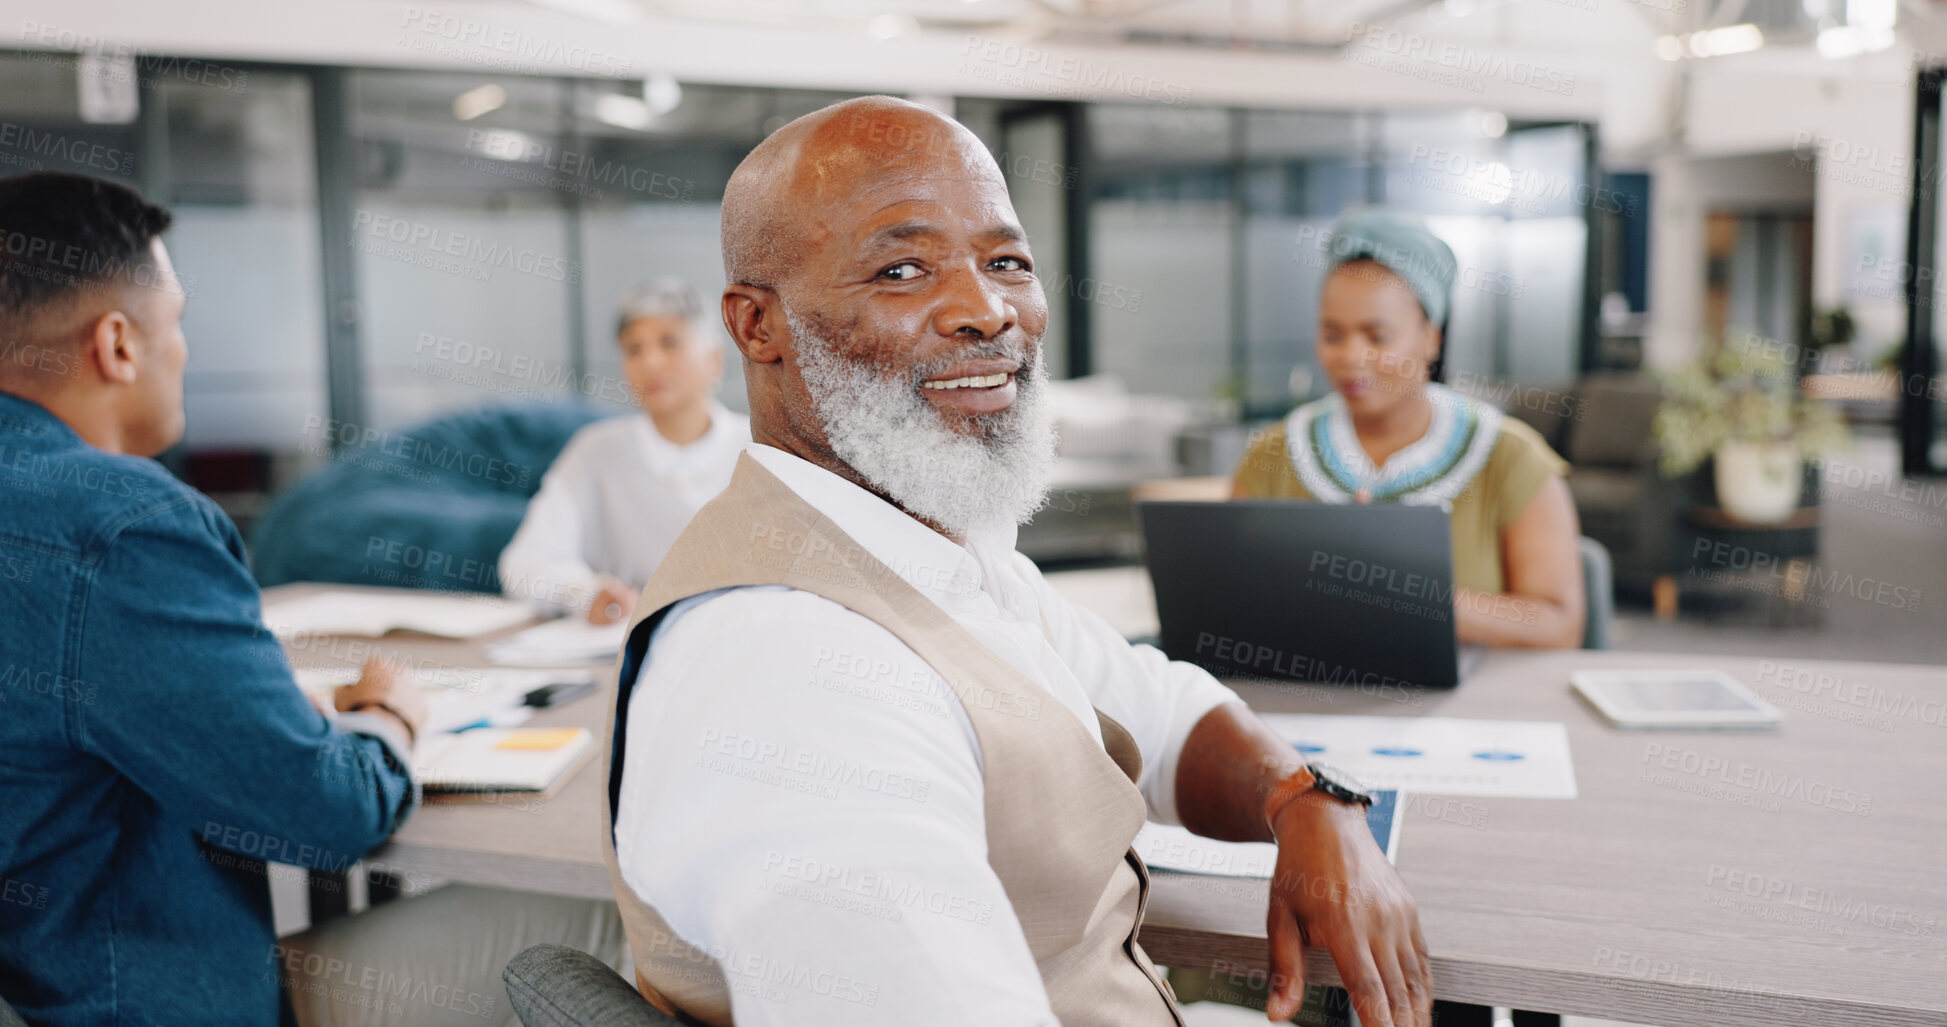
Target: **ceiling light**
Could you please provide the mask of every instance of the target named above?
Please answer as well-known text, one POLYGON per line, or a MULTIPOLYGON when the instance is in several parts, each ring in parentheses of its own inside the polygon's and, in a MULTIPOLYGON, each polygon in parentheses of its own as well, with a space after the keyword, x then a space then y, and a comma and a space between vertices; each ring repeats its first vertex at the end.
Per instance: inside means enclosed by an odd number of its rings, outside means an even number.
POLYGON ((644 99, 649 110, 656 115, 668 114, 679 106, 682 100, 682 89, 677 80, 671 75, 665 72, 656 72, 649 75, 644 82, 644 99))
POLYGON ((527 0, 532 4, 611 24, 627 24, 641 21, 642 11, 630 0, 527 0))
POLYGON ((592 113, 596 119, 612 126, 639 131, 647 129, 656 117, 656 113, 645 100, 619 93, 602 93, 594 98, 592 113))
POLYGON ((866 23, 866 33, 872 38, 878 40, 890 40, 917 33, 920 27, 918 21, 910 15, 897 13, 885 13, 873 17, 866 23))
POLYGON ((1480 112, 1479 117, 1479 125, 1481 133, 1485 138, 1500 138, 1505 135, 1508 127, 1508 121, 1505 115, 1498 111, 1489 110, 1480 112))
POLYGON ((1754 51, 1762 47, 1764 43, 1763 33, 1756 24, 1743 23, 1696 32, 1690 37, 1689 48, 1693 55, 1701 57, 1718 56, 1754 51))
POLYGON ((1513 183, 1512 170, 1501 162, 1490 162, 1480 166, 1468 176, 1468 195, 1487 203, 1497 205, 1505 203, 1512 191, 1513 183))
POLYGON ((536 138, 526 133, 510 130, 495 129, 487 131, 476 140, 470 130, 468 147, 494 159, 510 162, 525 162, 530 154, 541 154, 545 149, 536 138))
POLYGON ((1705 58, 1754 51, 1764 46, 1764 36, 1756 24, 1744 23, 1691 33, 1684 36, 1662 36, 1655 42, 1655 52, 1658 57, 1672 61, 1686 57, 1705 58))
POLYGON ((1869 30, 1881 29, 1890 30, 1895 26, 1897 18, 1897 0, 1847 0, 1846 9, 1846 22, 1850 25, 1869 30))
POLYGON ((1821 56, 1830 59, 1842 59, 1891 47, 1895 40, 1893 30, 1884 28, 1869 28, 1847 25, 1824 29, 1817 35, 1816 44, 1821 56))
POLYGON ((486 84, 467 91, 456 97, 453 102, 453 114, 460 121, 470 121, 496 110, 505 105, 507 97, 504 89, 496 84, 486 84))

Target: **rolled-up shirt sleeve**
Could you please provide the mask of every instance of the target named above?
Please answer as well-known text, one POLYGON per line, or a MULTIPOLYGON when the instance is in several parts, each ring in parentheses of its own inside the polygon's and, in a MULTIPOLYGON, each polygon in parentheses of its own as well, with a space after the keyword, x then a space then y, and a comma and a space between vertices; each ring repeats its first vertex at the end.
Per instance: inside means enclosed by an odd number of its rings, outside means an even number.
POLYGON ((724 972, 739 1027, 807 1023, 1052 1025, 1057 1023, 1020 924, 986 853, 981 763, 970 721, 937 675, 887 630, 825 599, 782 589, 748 589, 678 605, 658 629, 630 704, 615 842, 623 880, 687 942, 711 953, 724 972))
POLYGON ((1034 591, 1050 643, 1067 664, 1095 707, 1121 724, 1134 738, 1144 759, 1140 786, 1149 806, 1150 819, 1167 824, 1179 824, 1175 793, 1176 772, 1182 748, 1197 723, 1220 703, 1240 701, 1234 692, 1201 668, 1186 662, 1172 660, 1151 645, 1132 645, 1101 617, 1058 596, 1031 561, 1016 553, 1013 568, 1034 591))

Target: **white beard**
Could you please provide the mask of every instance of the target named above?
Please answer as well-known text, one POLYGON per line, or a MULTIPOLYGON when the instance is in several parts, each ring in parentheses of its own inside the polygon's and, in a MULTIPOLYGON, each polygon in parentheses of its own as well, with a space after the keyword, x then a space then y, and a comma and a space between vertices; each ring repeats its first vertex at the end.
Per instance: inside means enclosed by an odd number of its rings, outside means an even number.
POLYGON ((1045 370, 1038 355, 1016 375, 1016 399, 1008 409, 976 417, 981 436, 956 431, 919 391, 921 380, 968 360, 989 357, 1023 359, 1022 346, 1003 342, 982 342, 936 366, 916 368, 911 377, 890 378, 873 365, 840 357, 836 346, 786 308, 800 372, 833 452, 874 487, 907 511, 962 539, 1023 523, 1045 503, 1056 453, 1056 435, 1046 399, 1045 370))

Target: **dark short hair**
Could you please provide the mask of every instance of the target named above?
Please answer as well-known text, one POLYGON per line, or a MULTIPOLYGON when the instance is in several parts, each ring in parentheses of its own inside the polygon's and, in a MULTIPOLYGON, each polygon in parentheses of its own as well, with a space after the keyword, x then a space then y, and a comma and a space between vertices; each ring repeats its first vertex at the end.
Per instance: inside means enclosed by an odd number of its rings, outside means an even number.
POLYGON ((69 301, 82 290, 116 283, 151 284, 157 271, 147 260, 151 243, 171 225, 173 215, 124 186, 80 175, 43 171, 0 180, 0 328, 15 334, 44 312, 69 301))

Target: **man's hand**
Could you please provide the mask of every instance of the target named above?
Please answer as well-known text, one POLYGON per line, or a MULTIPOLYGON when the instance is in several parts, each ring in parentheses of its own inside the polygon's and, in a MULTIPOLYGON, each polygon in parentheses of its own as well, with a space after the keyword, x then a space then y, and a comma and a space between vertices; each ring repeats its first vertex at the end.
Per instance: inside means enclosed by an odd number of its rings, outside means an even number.
POLYGON ((626 619, 632 612, 639 593, 613 577, 604 575, 600 578, 599 586, 592 599, 586 616, 589 623, 595 625, 603 625, 626 619))
POLYGON ((1177 809, 1183 826, 1201 836, 1230 841, 1276 841, 1279 850, 1267 918, 1272 974, 1267 1013, 1272 1020, 1289 1020, 1298 1010, 1303 994, 1302 951, 1305 945, 1323 945, 1331 955, 1365 1027, 1431 1027, 1432 986, 1426 950, 1412 898, 1372 838, 1362 807, 1310 789, 1287 797, 1287 780, 1304 766, 1295 751, 1241 703, 1227 703, 1210 710, 1192 730, 1179 755, 1176 782, 1177 809))
POLYGON ((398 722, 410 742, 415 743, 427 718, 427 706, 409 666, 399 662, 376 657, 364 663, 359 681, 335 689, 333 699, 336 709, 341 712, 360 710, 386 716, 398 722))
POLYGON ((1272 879, 1267 924, 1271 962, 1271 990, 1266 1011, 1271 1021, 1289 1021, 1298 1011, 1304 997, 1303 948, 1308 944, 1327 948, 1362 1023, 1374 1027, 1402 1027, 1431 1024, 1430 967, 1414 901, 1373 839, 1361 807, 1312 790, 1284 801, 1272 822, 1278 845, 1277 869, 1272 879))

